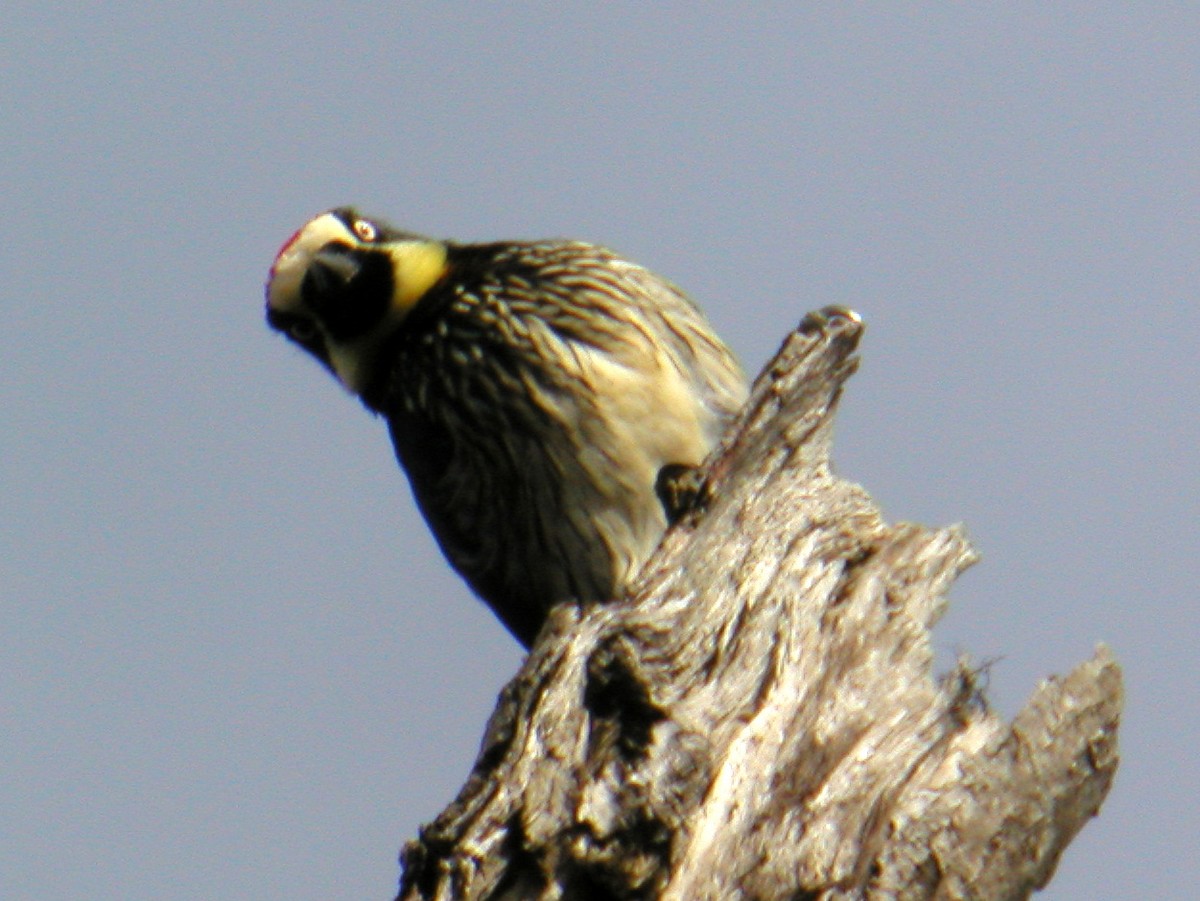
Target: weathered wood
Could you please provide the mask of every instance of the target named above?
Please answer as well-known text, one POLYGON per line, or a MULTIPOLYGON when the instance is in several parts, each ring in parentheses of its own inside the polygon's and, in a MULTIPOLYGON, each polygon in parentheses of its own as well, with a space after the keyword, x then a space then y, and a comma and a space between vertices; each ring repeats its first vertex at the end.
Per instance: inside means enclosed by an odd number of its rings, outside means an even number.
POLYGON ((1021 898, 1047 882, 1063 849, 1105 797, 1117 765, 1116 736, 1121 704, 1120 669, 1104 647, 1065 679, 1046 682, 1010 726, 988 710, 966 661, 937 683, 931 677, 930 629, 944 611, 949 583, 976 558, 961 530, 886 524, 865 490, 834 475, 829 467, 830 424, 843 384, 856 368, 861 322, 852 312, 831 309, 807 317, 759 379, 741 419, 711 460, 704 506, 675 525, 625 600, 589 609, 559 607, 499 701, 473 773, 456 801, 405 848, 400 899, 698 899, 1021 898))

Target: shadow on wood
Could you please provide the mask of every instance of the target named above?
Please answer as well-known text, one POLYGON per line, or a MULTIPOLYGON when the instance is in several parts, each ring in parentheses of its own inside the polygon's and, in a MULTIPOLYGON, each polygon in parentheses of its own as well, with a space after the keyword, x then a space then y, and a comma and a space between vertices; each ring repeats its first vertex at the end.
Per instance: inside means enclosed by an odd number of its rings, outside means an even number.
POLYGON ((677 522, 624 600, 583 610, 567 604, 555 610, 518 675, 503 690, 470 779, 453 804, 404 849, 401 899, 698 899, 1022 898, 1048 881, 1064 848, 1104 800, 1117 766, 1116 735, 1122 701, 1120 669, 1104 646, 1064 679, 1045 682, 1009 726, 989 711, 965 660, 938 683, 931 678, 930 629, 945 609, 947 587, 976 557, 961 530, 886 524, 865 490, 832 474, 829 463, 831 421, 843 384, 855 370, 862 324, 849 310, 829 309, 808 316, 760 376, 742 416, 711 458, 698 506, 677 522))

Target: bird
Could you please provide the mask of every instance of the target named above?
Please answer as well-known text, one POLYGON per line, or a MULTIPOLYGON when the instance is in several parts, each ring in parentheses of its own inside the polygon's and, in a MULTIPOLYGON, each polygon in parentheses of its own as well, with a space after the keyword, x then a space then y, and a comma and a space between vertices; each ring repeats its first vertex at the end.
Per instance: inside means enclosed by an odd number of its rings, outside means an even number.
POLYGON ((619 598, 658 544, 673 515, 662 491, 663 477, 696 471, 747 398, 747 380, 734 355, 716 335, 700 309, 675 285, 600 245, 570 239, 463 243, 407 232, 343 206, 311 218, 283 244, 271 265, 265 289, 267 323, 323 364, 368 410, 386 420, 397 461, 408 477, 413 496, 447 561, 526 649, 532 645, 553 606, 568 602, 583 606, 619 598))

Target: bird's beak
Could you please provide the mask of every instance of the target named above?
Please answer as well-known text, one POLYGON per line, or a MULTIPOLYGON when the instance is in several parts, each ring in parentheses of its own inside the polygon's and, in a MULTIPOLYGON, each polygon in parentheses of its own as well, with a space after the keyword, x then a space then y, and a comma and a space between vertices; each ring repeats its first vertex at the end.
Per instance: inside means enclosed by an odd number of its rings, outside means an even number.
POLYGON ((305 296, 318 297, 328 297, 340 295, 361 270, 361 262, 352 249, 341 245, 333 244, 328 246, 313 254, 305 274, 305 281, 310 287, 305 292, 305 296))

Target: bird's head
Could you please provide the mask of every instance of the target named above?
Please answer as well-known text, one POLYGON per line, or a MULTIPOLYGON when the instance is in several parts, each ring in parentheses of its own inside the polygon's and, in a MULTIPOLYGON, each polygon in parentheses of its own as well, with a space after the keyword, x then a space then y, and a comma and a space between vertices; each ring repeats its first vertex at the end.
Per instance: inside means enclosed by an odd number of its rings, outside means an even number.
POLYGON ((272 263, 266 286, 266 314, 268 323, 321 361, 350 391, 361 394, 372 382, 383 345, 400 327, 415 306, 448 271, 446 243, 395 230, 384 223, 362 217, 352 208, 337 208, 314 217, 287 240, 272 263))

